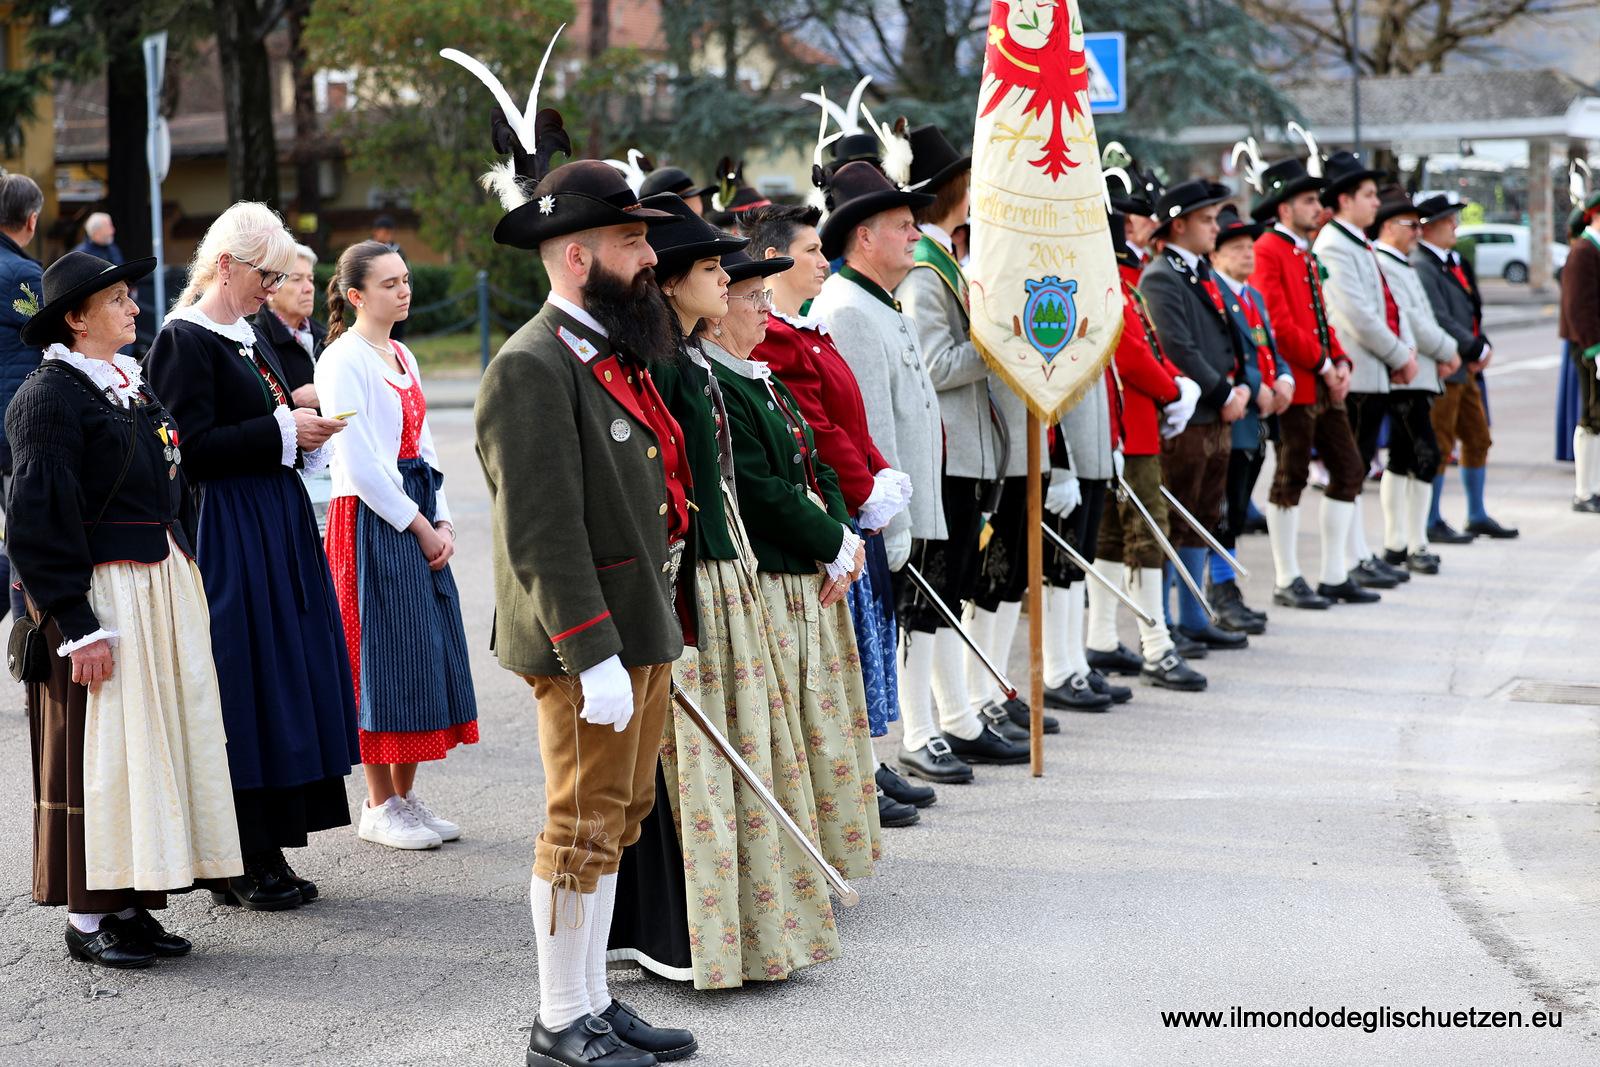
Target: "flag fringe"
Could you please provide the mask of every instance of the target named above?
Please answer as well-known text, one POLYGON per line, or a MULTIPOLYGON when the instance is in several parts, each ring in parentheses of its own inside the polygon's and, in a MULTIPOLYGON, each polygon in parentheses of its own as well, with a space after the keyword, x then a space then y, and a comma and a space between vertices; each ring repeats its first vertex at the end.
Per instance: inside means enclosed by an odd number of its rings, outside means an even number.
POLYGON ((1124 329, 1124 321, 1119 314, 1108 342, 1092 359, 1094 370, 1089 374, 1051 409, 1042 408, 1012 374, 1006 363, 995 356, 974 332, 969 331, 970 339, 985 362, 1007 386, 1022 399, 1030 412, 1046 425, 1054 425, 1063 414, 1082 400, 1092 386, 1103 382, 1104 370, 1113 357, 1124 329))

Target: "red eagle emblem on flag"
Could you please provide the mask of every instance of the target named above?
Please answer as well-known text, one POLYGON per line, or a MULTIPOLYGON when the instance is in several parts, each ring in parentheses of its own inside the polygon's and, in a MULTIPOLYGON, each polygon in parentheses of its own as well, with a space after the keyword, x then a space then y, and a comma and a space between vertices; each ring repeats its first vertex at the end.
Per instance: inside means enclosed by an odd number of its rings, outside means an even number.
MULTIPOLYGON (((1085 50, 1071 48, 1073 19, 1077 16, 1067 0, 994 0, 988 32, 983 90, 987 95, 978 115, 985 116, 1016 94, 1025 94, 1022 111, 1029 121, 1042 120, 1049 125, 1040 157, 1030 162, 1053 180, 1078 164, 1071 159, 1063 125, 1087 111, 1088 68, 1085 50)), ((1026 139, 1024 130, 1009 131, 1020 141, 1026 139)))

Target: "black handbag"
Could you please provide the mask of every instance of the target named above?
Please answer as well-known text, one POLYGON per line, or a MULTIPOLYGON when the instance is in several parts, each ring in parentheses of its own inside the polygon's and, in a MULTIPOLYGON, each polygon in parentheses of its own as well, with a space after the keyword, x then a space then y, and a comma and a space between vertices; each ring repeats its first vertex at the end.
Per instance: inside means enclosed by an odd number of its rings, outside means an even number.
MULTIPOLYGON (((52 613, 46 609, 36 620, 26 614, 15 620, 8 640, 8 669, 14 679, 25 684, 38 684, 49 680, 52 665, 51 652, 44 632, 52 613)), ((129 443, 122 468, 110 492, 95 518, 86 531, 86 539, 93 533, 122 486, 132 462, 139 430, 139 408, 134 404, 131 408, 132 426, 129 443)))

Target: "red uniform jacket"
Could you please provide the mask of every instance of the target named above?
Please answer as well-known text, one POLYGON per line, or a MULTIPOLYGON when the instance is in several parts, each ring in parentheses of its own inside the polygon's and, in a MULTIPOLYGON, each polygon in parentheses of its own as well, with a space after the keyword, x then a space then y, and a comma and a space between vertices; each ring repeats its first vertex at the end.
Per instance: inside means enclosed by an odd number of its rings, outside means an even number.
POLYGON ((1161 407, 1177 399, 1180 392, 1175 380, 1181 374, 1162 352, 1158 335, 1142 304, 1142 299, 1135 285, 1140 275, 1139 267, 1119 262, 1124 294, 1123 331, 1112 362, 1122 391, 1121 417, 1124 455, 1155 455, 1160 453, 1161 407))
POLYGON ((1256 267, 1248 283, 1262 294, 1279 353, 1291 367, 1296 384, 1293 403, 1303 405, 1315 403, 1318 377, 1325 360, 1350 363, 1332 327, 1327 321, 1319 269, 1309 249, 1300 249, 1289 236, 1272 228, 1255 240, 1256 267))
POLYGON ((872 491, 874 474, 890 466, 872 442, 860 389, 852 371, 821 326, 809 325, 798 327, 775 314, 770 319, 765 339, 751 354, 752 359, 766 363, 797 400, 804 418, 811 424, 819 457, 835 471, 848 512, 856 516, 872 491))

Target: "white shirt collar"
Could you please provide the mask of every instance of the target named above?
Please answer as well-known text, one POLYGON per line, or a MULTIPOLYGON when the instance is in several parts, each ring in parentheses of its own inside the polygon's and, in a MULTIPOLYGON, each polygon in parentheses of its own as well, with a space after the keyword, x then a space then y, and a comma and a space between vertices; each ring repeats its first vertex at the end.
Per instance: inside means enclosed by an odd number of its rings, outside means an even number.
POLYGON ((1348 233, 1355 237, 1364 245, 1370 247, 1370 243, 1365 234, 1352 225, 1336 217, 1330 220, 1332 224, 1339 225, 1348 233))
POLYGON ((1197 272, 1198 264, 1200 259, 1199 255, 1176 244, 1168 244, 1167 248, 1178 256, 1192 272, 1197 272))
POLYGON ((1420 243, 1441 260, 1448 264, 1452 262, 1452 258, 1453 252, 1435 245, 1425 240, 1420 240, 1420 243))
POLYGON ((131 357, 118 353, 109 361, 85 356, 70 350, 60 343, 52 343, 43 351, 43 358, 60 360, 84 374, 121 406, 128 407, 141 388, 142 374, 139 363, 131 357))
POLYGON ((1246 282, 1242 280, 1236 280, 1226 273, 1220 270, 1216 270, 1215 275, 1222 280, 1235 295, 1241 295, 1246 282))
POLYGON ((1405 261, 1408 258, 1396 248, 1387 243, 1380 240, 1373 242, 1375 248, 1380 249, 1401 260, 1405 261))
POLYGON ((552 303, 583 325, 604 337, 608 337, 608 332, 586 309, 572 301, 551 291, 547 298, 548 302, 552 303))
POLYGON ((1126 246, 1135 256, 1138 261, 1143 262, 1149 258, 1149 250, 1144 246, 1136 244, 1130 241, 1125 241, 1126 246))
POLYGON ((257 336, 248 319, 243 317, 231 323, 218 323, 200 310, 198 304, 188 304, 174 309, 167 315, 166 322, 179 321, 186 321, 199 326, 241 345, 254 348, 257 336))
POLYGON ((934 223, 924 223, 919 226, 921 232, 941 245, 945 250, 953 255, 954 251, 953 239, 944 229, 934 223))
POLYGON ((827 323, 819 317, 797 315, 791 316, 774 309, 772 314, 790 326, 798 330, 810 329, 825 337, 828 333, 827 323))
POLYGON ((1279 222, 1274 225, 1274 229, 1283 234, 1291 239, 1297 249, 1304 251, 1309 247, 1309 242, 1303 237, 1279 222))

